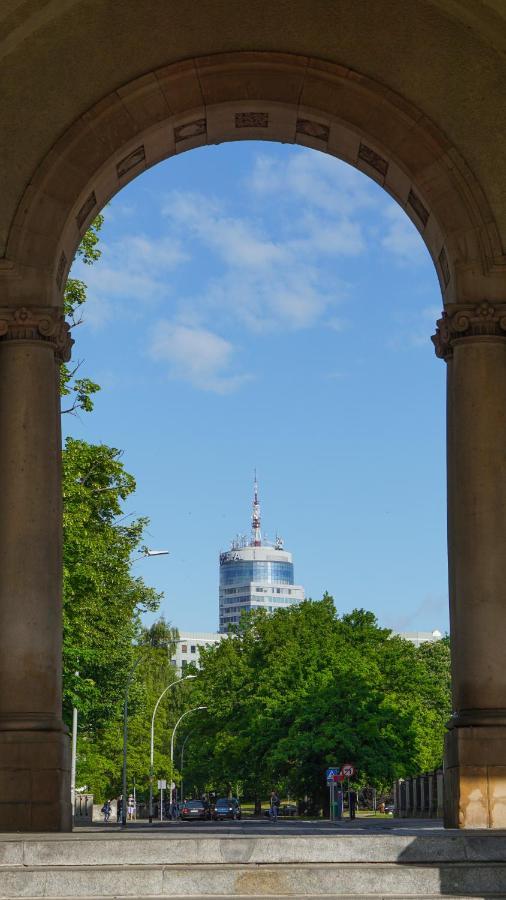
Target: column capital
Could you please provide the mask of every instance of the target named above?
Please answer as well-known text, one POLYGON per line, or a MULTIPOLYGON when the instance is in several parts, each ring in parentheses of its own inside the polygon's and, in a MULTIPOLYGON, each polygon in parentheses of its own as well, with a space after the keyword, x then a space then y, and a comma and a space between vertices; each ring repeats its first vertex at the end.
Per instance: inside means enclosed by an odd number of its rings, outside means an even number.
POLYGON ((453 304, 448 306, 436 324, 436 332, 431 338, 435 348, 436 356, 446 361, 452 358, 454 341, 467 338, 471 340, 476 340, 499 337, 506 339, 506 303, 492 303, 486 300, 476 304, 453 304))
POLYGON ((6 307, 0 308, 0 342, 17 340, 26 341, 41 341, 50 345, 53 349, 56 359, 63 362, 69 362, 71 354, 71 348, 74 342, 70 335, 70 327, 66 321, 60 309, 53 307, 29 307, 10 308, 6 307))

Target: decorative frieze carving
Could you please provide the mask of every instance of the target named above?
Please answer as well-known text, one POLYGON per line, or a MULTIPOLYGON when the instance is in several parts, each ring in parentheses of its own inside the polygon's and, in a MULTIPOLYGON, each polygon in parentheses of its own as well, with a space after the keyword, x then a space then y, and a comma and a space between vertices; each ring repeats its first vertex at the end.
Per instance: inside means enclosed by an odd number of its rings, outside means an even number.
POLYGON ((438 259, 442 275, 445 288, 448 284, 450 280, 450 271, 446 252, 444 246, 443 246, 438 257, 438 259))
POLYGON ((318 122, 306 119, 298 118, 296 124, 296 133, 302 134, 319 139, 324 142, 327 142, 329 138, 330 130, 329 126, 323 123, 318 122))
POLYGON ((78 213, 76 217, 76 221, 78 229, 80 230, 86 221, 89 215, 94 208, 97 204, 96 196, 94 191, 92 191, 83 204, 78 213))
POLYGON ((431 338, 435 348, 436 355, 440 358, 446 360, 452 357, 454 341, 461 338, 500 337, 506 339, 506 304, 492 304, 485 300, 477 305, 461 304, 448 307, 436 324, 436 332, 431 338))
POLYGON ((64 275, 67 267, 67 258, 65 252, 62 250, 59 261, 56 276, 56 282, 59 289, 61 289, 64 275))
POLYGON ((428 221, 430 213, 429 212, 421 200, 418 196, 411 188, 408 197, 408 203, 415 212, 425 227, 428 221))
POLYGON ((265 128, 269 127, 269 114, 266 112, 241 112, 235 114, 235 128, 256 128, 258 127, 265 128))
POLYGON ((174 138, 176 143, 205 134, 207 127, 206 118, 202 118, 191 122, 174 127, 174 138))
POLYGON ((52 307, 23 307, 16 309, 0 308, 0 342, 17 340, 26 341, 41 341, 51 345, 58 360, 65 362, 70 360, 72 346, 74 342, 70 334, 70 327, 59 310, 52 307))
POLYGON ((364 144, 360 143, 358 154, 358 158, 366 162, 383 176, 386 176, 389 165, 388 161, 371 148, 364 144))
POLYGON ((116 169, 118 178, 121 178, 133 168, 141 163, 145 161, 145 150, 144 145, 141 145, 116 164, 116 169))

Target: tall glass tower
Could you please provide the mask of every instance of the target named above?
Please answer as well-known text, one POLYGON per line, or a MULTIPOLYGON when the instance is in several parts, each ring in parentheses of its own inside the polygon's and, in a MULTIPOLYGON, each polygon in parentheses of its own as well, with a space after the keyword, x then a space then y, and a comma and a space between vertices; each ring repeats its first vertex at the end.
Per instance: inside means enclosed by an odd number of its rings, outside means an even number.
POLYGON ((301 602, 305 598, 304 587, 294 584, 294 571, 292 554, 285 550, 282 539, 277 537, 273 544, 267 541, 262 541, 258 485, 255 475, 251 538, 248 542, 246 537, 238 538, 232 542, 230 550, 220 553, 219 618, 219 632, 227 632, 229 625, 239 623, 242 611, 262 608, 270 612, 288 605, 301 602))

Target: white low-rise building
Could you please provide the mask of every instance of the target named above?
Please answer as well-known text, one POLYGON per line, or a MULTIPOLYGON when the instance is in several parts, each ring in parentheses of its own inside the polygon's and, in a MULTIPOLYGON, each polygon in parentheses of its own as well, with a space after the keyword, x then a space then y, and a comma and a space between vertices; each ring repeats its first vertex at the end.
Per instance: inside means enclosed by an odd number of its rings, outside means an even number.
POLYGON ((208 632, 180 631, 174 654, 172 658, 172 662, 178 673, 181 673, 190 662, 199 665, 200 648, 218 644, 222 640, 228 636, 217 632, 208 632))
MULTIPOLYGON (((209 632, 181 631, 179 639, 176 644, 176 648, 171 661, 180 675, 189 663, 199 666, 200 648, 219 644, 222 640, 227 638, 226 634, 219 632, 209 632)), ((438 629, 431 631, 393 632, 391 633, 412 643, 417 647, 426 642, 435 642, 442 639, 442 634, 438 629)))
POLYGON ((428 631, 393 632, 392 633, 412 643, 418 648, 422 643, 428 642, 432 643, 442 639, 442 632, 436 629, 431 632, 428 631))

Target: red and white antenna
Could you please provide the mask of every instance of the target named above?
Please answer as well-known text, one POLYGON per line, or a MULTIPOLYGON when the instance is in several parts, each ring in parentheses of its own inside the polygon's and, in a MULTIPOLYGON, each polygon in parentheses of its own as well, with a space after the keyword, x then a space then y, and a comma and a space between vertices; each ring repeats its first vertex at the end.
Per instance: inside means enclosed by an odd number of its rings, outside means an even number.
POLYGON ((260 547, 262 543, 261 538, 261 529, 260 506, 258 495, 258 486, 256 472, 255 468, 254 479, 254 496, 253 501, 252 524, 252 546, 260 547))

